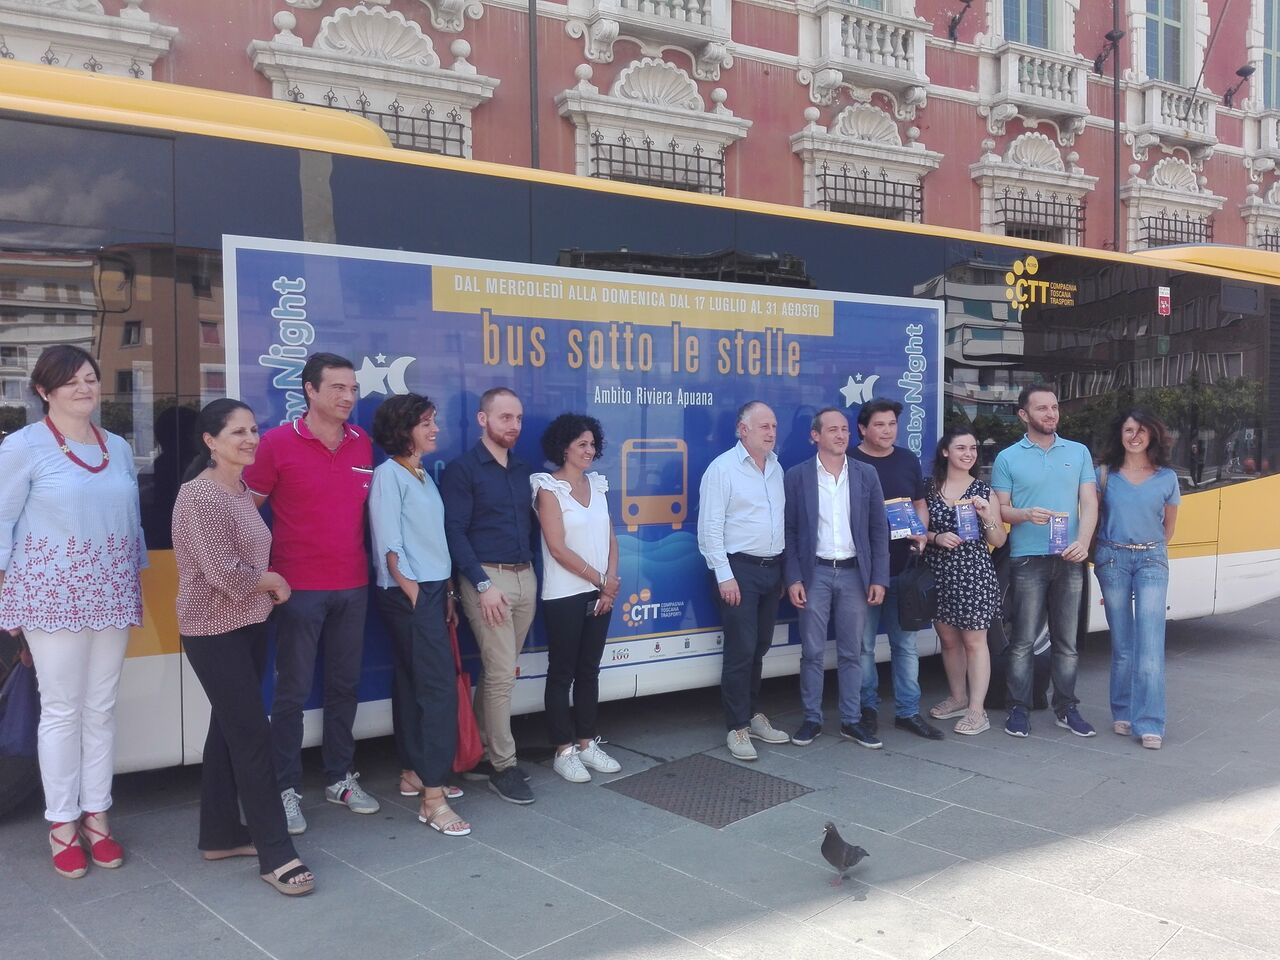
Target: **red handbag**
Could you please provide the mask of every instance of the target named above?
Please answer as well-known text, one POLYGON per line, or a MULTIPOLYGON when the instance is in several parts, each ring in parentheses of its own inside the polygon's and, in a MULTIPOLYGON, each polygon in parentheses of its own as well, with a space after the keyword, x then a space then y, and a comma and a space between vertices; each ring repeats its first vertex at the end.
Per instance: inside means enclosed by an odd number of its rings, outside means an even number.
POLYGON ((476 766, 482 758, 484 750, 471 700, 471 682, 469 674, 463 671, 458 641, 456 623, 449 623, 449 632, 457 674, 457 743, 453 765, 453 771, 458 772, 469 770, 476 766))

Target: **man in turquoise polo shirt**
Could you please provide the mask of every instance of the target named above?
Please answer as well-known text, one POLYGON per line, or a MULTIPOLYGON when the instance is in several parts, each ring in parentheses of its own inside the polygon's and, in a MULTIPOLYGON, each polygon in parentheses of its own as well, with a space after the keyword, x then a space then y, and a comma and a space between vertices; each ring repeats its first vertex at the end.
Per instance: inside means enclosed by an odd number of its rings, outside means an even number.
POLYGON ((1081 737, 1093 737, 1097 731, 1080 716, 1074 691, 1078 664, 1076 642, 1085 561, 1097 518, 1098 505, 1094 471, 1088 447, 1055 434, 1060 415, 1054 387, 1036 382, 1020 390, 1017 415, 1027 427, 1026 437, 997 454, 990 484, 1000 503, 1003 518, 1010 523, 1012 618, 1007 675, 1009 708, 1004 732, 1019 737, 1029 736, 1032 687, 1032 648, 1042 615, 1047 610, 1051 647, 1052 705, 1058 725, 1081 737))

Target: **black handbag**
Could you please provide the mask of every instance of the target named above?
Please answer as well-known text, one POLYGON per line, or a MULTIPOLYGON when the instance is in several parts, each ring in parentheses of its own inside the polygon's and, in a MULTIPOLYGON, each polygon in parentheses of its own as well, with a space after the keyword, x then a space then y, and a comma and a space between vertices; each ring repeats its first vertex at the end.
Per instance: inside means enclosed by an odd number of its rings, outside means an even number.
POLYGON ((934 575, 921 554, 913 553, 897 579, 898 611, 899 621, 902 629, 909 632, 929 627, 935 619, 937 608, 936 588, 934 575))

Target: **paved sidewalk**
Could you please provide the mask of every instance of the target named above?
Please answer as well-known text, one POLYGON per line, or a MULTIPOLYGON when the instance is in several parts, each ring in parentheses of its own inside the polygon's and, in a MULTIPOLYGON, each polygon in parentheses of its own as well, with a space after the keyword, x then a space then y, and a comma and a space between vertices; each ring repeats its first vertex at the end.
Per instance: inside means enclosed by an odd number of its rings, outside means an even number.
MULTIPOLYGON (((38 803, 0 824, 0 940, 5 958, 314 958, 351 955, 370 958, 682 960, 686 958, 1024 960, 1062 957, 1179 960, 1242 960, 1280 956, 1280 602, 1233 615, 1170 626, 1169 733, 1163 751, 1147 751, 1109 732, 1106 636, 1091 638, 1080 661, 1081 712, 1101 730, 1096 739, 1078 739, 1037 711, 1027 741, 1004 736, 999 715, 986 735, 930 743, 892 728, 890 703, 882 706, 883 751, 868 751, 831 735, 839 727, 829 711, 825 735, 808 748, 762 746, 758 770, 812 788, 807 794, 717 830, 601 787, 564 783, 544 763, 529 763, 537 803, 518 809, 474 783, 457 807, 475 826, 470 839, 446 839, 417 823, 414 801, 397 796, 394 757, 386 739, 360 745, 362 783, 384 803, 381 814, 364 818, 324 802, 322 784, 309 780, 303 801, 310 827, 298 846, 319 879, 315 895, 291 902, 265 887, 250 861, 201 862, 196 851, 198 770, 172 770, 119 778, 113 823, 130 856, 124 868, 69 882, 51 872, 38 803), (817 849, 827 819, 872 854, 840 888, 817 849)), ((700 751, 726 759, 716 690, 604 705, 600 723, 626 776, 700 751)), ((794 677, 767 684, 769 714, 786 730, 798 723, 794 677)), ((944 695, 940 666, 934 657, 923 666, 926 705, 944 695)), ((540 717, 520 722, 521 744, 542 744, 540 717)))

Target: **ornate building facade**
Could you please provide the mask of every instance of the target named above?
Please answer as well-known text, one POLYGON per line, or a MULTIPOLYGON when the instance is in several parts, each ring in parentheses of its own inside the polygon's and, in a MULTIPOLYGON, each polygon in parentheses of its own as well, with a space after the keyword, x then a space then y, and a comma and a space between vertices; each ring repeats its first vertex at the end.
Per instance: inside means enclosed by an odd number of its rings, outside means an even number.
POLYGON ((398 147, 605 178, 1073 244, 1134 250, 1171 243, 1211 241, 1280 248, 1280 0, 841 0, 247 0, 199 4, 187 0, 0 0, 0 56, 70 69, 126 75, 273 98, 360 114, 383 127, 398 147))

